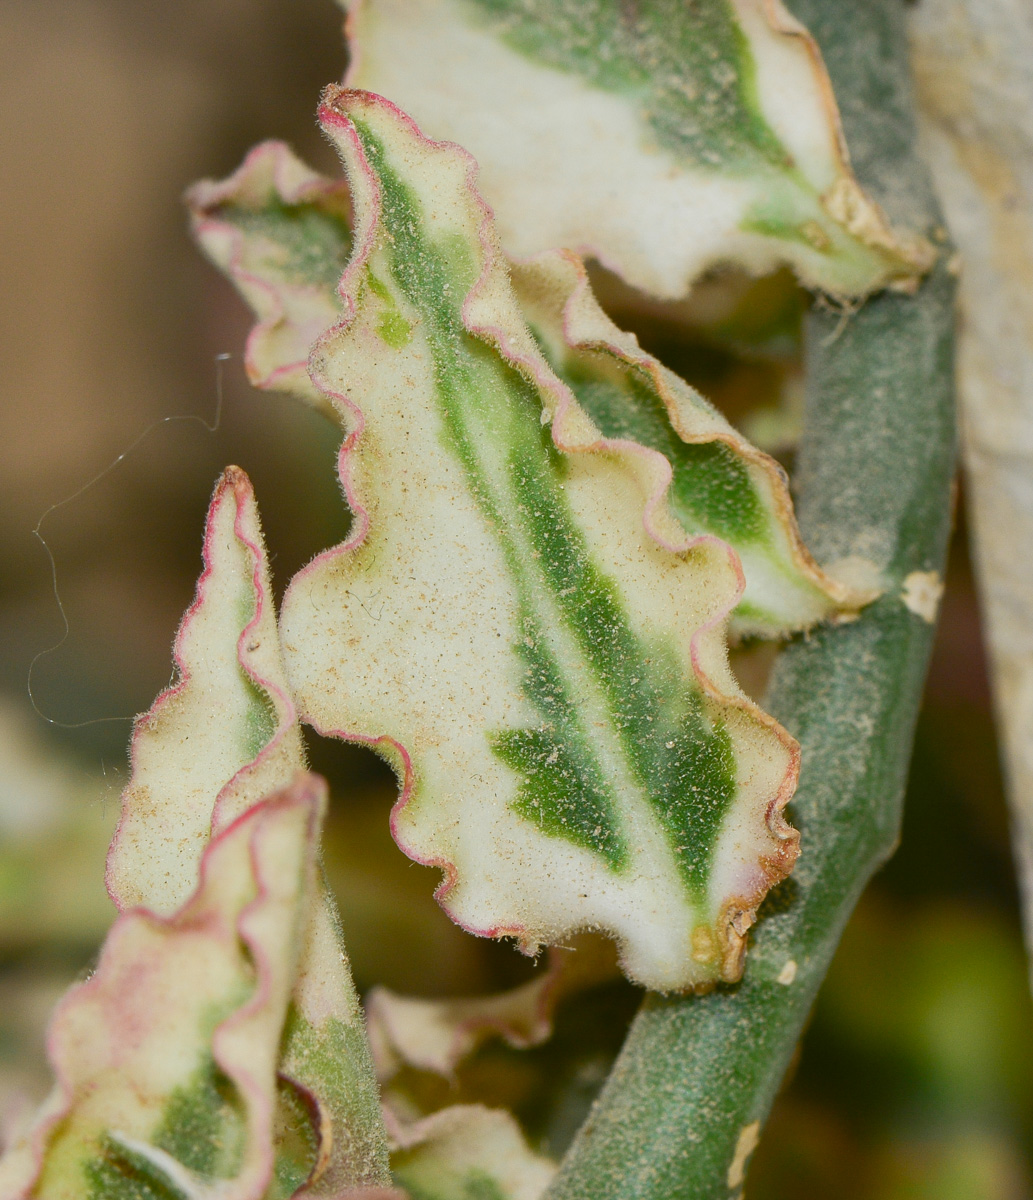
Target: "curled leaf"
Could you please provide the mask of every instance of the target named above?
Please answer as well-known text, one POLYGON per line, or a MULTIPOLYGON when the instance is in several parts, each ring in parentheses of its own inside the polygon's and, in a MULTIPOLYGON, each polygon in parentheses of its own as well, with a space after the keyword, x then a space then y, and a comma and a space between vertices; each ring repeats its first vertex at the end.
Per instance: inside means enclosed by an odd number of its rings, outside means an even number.
MULTIPOLYGON (((137 722, 132 747, 132 776, 123 796, 123 812, 108 859, 108 889, 120 910, 140 903, 161 914, 174 912, 196 880, 199 860, 209 839, 304 768, 304 753, 295 708, 285 677, 261 525, 250 481, 240 468, 230 467, 216 486, 206 523, 202 573, 195 598, 182 623, 174 645, 178 679, 137 722)), ((377 1092, 360 1010, 330 895, 321 879, 298 932, 301 946, 284 1044, 282 1072, 303 1094, 318 1118, 319 1141, 310 1195, 333 1195, 347 1186, 387 1182, 386 1154, 377 1092)))
MULTIPOLYGON (((732 619, 735 635, 781 636, 855 609, 875 596, 834 581, 816 567, 799 539, 785 475, 777 463, 751 445, 694 390, 642 350, 632 336, 618 329, 595 301, 584 269, 573 255, 558 250, 512 266, 514 290, 523 315, 552 365, 605 436, 632 439, 665 454, 675 473, 669 496, 672 511, 688 533, 712 533, 732 545, 742 560, 746 589, 732 619)), ((264 265, 261 248, 267 237, 286 244, 294 236, 290 228, 308 199, 293 205, 280 197, 270 204, 259 235, 239 227, 240 258, 248 260, 270 292, 286 289, 278 270, 264 265)), ((305 289, 325 288, 324 311, 336 318, 341 310, 329 273, 310 254, 305 289)), ((250 177, 252 157, 224 184, 206 186, 220 196, 250 177)), ((295 370, 283 361, 281 372, 270 349, 268 380, 286 380, 294 391, 295 370)), ((206 241, 208 223, 198 223, 199 236, 206 241)), ((329 180, 321 191, 332 194, 329 180)))
POLYGON ((628 439, 664 454, 674 472, 668 496, 671 511, 688 533, 715 535, 734 547, 743 565, 745 589, 731 622, 736 633, 781 636, 843 612, 855 610, 875 596, 834 581, 817 567, 803 545, 796 525, 786 474, 775 460, 755 448, 696 391, 641 348, 634 336, 617 328, 594 299, 583 263, 570 252, 553 251, 512 266, 512 281, 523 314, 554 369, 606 438, 628 439))
POLYGON ((217 484, 206 520, 203 551, 204 567, 193 603, 185 615, 173 646, 177 680, 136 723, 131 749, 132 776, 122 798, 122 816, 109 852, 107 882, 112 901, 122 910, 141 903, 158 913, 174 912, 195 887, 198 863, 214 826, 225 825, 304 766, 304 755, 293 704, 285 684, 263 537, 251 483, 241 469, 230 466, 217 484))
POLYGON ((222 182, 202 181, 187 191, 187 201, 196 238, 211 260, 225 272, 260 319, 248 340, 244 365, 254 386, 288 392, 332 413, 308 377, 307 360, 312 343, 340 314, 334 288, 351 250, 350 203, 346 184, 325 179, 301 162, 284 143, 269 141, 254 148, 234 174, 222 182))
POLYGON ((711 535, 687 537, 666 503, 672 468, 659 452, 601 432, 544 358, 522 319, 486 207, 471 184, 472 162, 459 148, 430 142, 390 104, 368 94, 331 89, 320 115, 346 163, 356 211, 356 253, 340 284, 346 318, 313 351, 313 374, 350 429, 341 456, 342 480, 356 518, 353 538, 298 573, 285 598, 282 625, 288 673, 301 710, 322 731, 373 743, 394 761, 404 781, 392 828, 405 852, 446 872, 438 898, 456 921, 479 934, 515 937, 528 952, 591 927, 617 936, 628 975, 658 990, 681 989, 739 977, 747 929, 762 895, 793 865, 798 838, 781 816, 796 779, 798 750, 790 736, 742 695, 728 667, 724 628, 743 586, 735 552, 711 535))
POLYGON ((113 1200, 163 1192, 202 1200, 262 1200, 274 1179, 274 1128, 280 1039, 294 978, 300 929, 315 882, 318 833, 326 795, 315 777, 300 775, 290 787, 253 806, 206 847, 195 893, 171 916, 136 908, 122 914, 111 929, 94 976, 71 990, 58 1007, 49 1033, 48 1052, 59 1082, 34 1127, 0 1164, 0 1192, 6 1197, 75 1200, 88 1196, 113 1200))
POLYGON ((406 1066, 452 1078, 459 1064, 475 1052, 480 1045, 495 1035, 517 1050, 538 1045, 551 1037, 555 1008, 564 997, 613 978, 617 973, 611 947, 601 939, 582 936, 574 940, 575 946, 550 949, 547 967, 526 983, 500 993, 468 997, 424 998, 399 995, 384 987, 372 988, 365 1001, 371 1046, 379 1080, 386 1082, 406 1066))
POLYGON ((414 1200, 451 1200, 456 1197, 483 1197, 489 1200, 539 1200, 555 1172, 555 1164, 531 1151, 515 1119, 506 1111, 488 1109, 479 1105, 458 1105, 439 1111, 406 1128, 394 1123, 391 1127, 393 1140, 392 1167, 394 1176, 414 1200))
POLYGON ((555 959, 547 973, 510 991, 486 996, 434 999, 401 996, 382 986, 372 989, 365 1003, 372 1047, 379 1079, 390 1079, 404 1065, 451 1077, 457 1064, 492 1034, 503 1037, 510 1045, 520 1048, 536 1045, 547 1039, 551 1031, 551 1018, 559 980, 560 965, 555 959))
POLYGON ((522 256, 560 245, 598 258, 637 287, 671 299, 682 295, 707 267, 732 261, 757 274, 789 262, 807 284, 841 296, 863 294, 893 281, 913 283, 932 261, 926 243, 896 236, 856 182, 850 168, 831 86, 815 42, 778 0, 639 0, 593 0, 574 6, 556 0, 347 0, 352 61, 347 83, 381 93, 410 113, 429 134, 467 146, 481 165, 480 182, 507 251, 522 256))

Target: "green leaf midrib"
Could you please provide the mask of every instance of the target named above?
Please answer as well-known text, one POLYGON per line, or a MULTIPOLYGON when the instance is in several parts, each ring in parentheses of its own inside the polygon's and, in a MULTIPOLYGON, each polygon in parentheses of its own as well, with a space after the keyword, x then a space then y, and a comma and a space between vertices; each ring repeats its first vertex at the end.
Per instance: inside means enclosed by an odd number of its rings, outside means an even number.
MULTIPOLYGON (((627 848, 618 823, 624 815, 614 793, 610 773, 599 760, 599 738, 584 728, 584 691, 567 686, 551 628, 572 641, 584 675, 605 704, 607 724, 635 790, 663 828, 686 890, 696 903, 705 901, 711 856, 719 829, 735 795, 735 766, 729 732, 716 720, 711 728, 696 681, 685 678, 672 650, 659 646, 642 647, 622 613, 615 585, 594 565, 561 491, 565 463, 541 423, 541 403, 532 385, 463 327, 459 304, 474 280, 475 266, 465 249, 454 243, 434 243, 424 235, 419 200, 388 164, 384 147, 363 121, 355 124, 378 176, 382 193, 382 220, 391 245, 392 273, 401 291, 421 315, 434 362, 441 418, 447 440, 462 463, 472 492, 499 540, 518 595, 523 638, 514 648, 529 670, 524 693, 544 718, 539 737, 552 725, 554 750, 579 739, 578 765, 587 775, 580 798, 590 809, 580 828, 548 830, 593 849, 617 870, 627 861, 627 848), (540 618, 543 603, 553 623, 540 618), (486 454, 496 460, 486 469, 486 454)), ((527 772, 529 759, 545 747, 533 744, 533 730, 500 733, 494 749, 504 761, 527 772)), ((516 809, 529 817, 526 803, 516 809)))

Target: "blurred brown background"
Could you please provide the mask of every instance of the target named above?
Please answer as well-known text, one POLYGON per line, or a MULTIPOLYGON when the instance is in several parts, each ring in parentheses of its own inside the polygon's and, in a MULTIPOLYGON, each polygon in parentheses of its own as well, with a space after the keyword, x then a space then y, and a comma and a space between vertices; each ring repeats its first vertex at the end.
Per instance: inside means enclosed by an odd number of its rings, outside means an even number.
MULTIPOLYGON (((336 433, 322 418, 283 398, 251 391, 239 358, 249 321, 233 291, 191 246, 179 196, 195 178, 226 175, 258 139, 281 137, 321 170, 334 167, 313 120, 319 90, 344 69, 340 11, 328 0, 190 0, 173 7, 114 0, 0 0, 0 160, 3 164, 0 419, 0 1111, 36 1101, 46 1086, 40 1035, 52 998, 90 961, 109 915, 100 880, 104 846, 124 776, 128 721, 169 681, 171 640, 199 569, 201 525, 212 485, 226 462, 240 463, 256 483, 279 589, 304 560, 341 537, 348 525, 332 472, 336 433), (50 725, 33 713, 26 690, 30 663, 63 634, 46 555, 32 532, 42 514, 76 492, 146 433, 121 463, 43 521, 71 634, 33 668, 33 697, 50 725), (211 422, 217 401, 217 355, 224 354, 221 424, 213 435, 189 414, 211 422)), ((918 737, 902 849, 870 890, 846 936, 789 1087, 781 1099, 750 1178, 750 1200, 816 1200, 826 1197, 1014 1200, 1032 1195, 1033 1030, 976 604, 962 534, 956 538, 939 640, 918 737)), ((530 968, 507 948, 481 944, 452 928, 429 899, 435 874, 407 863, 386 837, 392 779, 374 759, 349 749, 320 745, 312 753, 337 792, 327 850, 361 987, 377 982, 424 994, 490 989, 517 979, 530 968)), ((561 1015, 558 1046, 530 1056, 495 1049, 468 1085, 478 1095, 514 1103, 535 1135, 557 1150, 595 1087, 636 1000, 632 989, 615 985, 561 1015), (564 1074, 564 1103, 548 1101, 545 1079, 564 1074)), ((681 364, 711 394, 734 396, 743 371, 724 352, 703 346, 681 364)))

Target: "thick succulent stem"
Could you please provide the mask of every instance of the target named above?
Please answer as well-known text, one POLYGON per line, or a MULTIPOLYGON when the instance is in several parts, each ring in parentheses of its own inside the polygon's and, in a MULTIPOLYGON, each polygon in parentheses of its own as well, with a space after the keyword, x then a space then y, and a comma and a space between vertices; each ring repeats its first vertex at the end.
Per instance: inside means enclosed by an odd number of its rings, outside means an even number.
MULTIPOLYGON (((800 524, 819 561, 855 555, 875 562, 883 573, 886 593, 853 623, 828 627, 787 647, 777 663, 766 707, 802 742, 802 776, 791 812, 803 835, 797 869, 758 925, 742 983, 701 997, 647 999, 608 1082, 547 1195, 550 1200, 701 1200, 739 1194, 747 1160, 774 1099, 844 925, 870 876, 892 851, 897 837, 913 729, 932 641, 935 595, 948 540, 956 438, 952 381, 953 281, 941 265, 913 297, 881 294, 847 319, 817 310, 808 322, 808 408, 800 466, 800 524)), ((897 0, 796 0, 794 11, 817 36, 831 72, 860 179, 896 218, 931 231, 937 219, 924 173, 915 159, 902 6, 897 0)))

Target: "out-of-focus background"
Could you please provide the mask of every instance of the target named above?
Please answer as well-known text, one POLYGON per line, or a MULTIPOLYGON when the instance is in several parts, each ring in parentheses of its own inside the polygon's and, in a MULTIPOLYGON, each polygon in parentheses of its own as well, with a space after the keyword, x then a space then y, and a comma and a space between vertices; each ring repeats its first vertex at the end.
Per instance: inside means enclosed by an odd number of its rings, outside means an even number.
MULTIPOLYGON (((0 491, 0 1134, 48 1089, 42 1035, 52 1002, 91 962, 112 914, 102 887, 103 858, 125 776, 129 721, 170 679, 170 642, 198 575, 202 518, 218 471, 235 461, 254 479, 280 588, 312 554, 340 539, 349 524, 333 475, 336 429, 295 401, 250 390, 239 357, 250 320, 233 291, 191 246, 179 196, 194 179, 227 175, 256 140, 280 137, 321 170, 335 169, 312 117, 320 89, 344 69, 340 11, 328 0, 185 0, 172 9, 124 0, 0 0, 0 240, 0 491), (42 517, 70 633, 65 632, 45 550, 33 533, 42 517)), ((750 1176, 750 1200, 905 1200, 1016 1200, 1033 1195, 1033 1025, 978 616, 965 546, 962 503, 937 647, 920 723, 901 849, 872 885, 850 926, 750 1176)), ((312 743, 313 764, 331 778, 335 797, 326 850, 358 981, 425 995, 490 991, 524 978, 531 967, 508 947, 478 941, 452 927, 430 898, 436 873, 411 864, 390 844, 386 816, 395 792, 391 775, 371 756, 339 745, 312 743)), ((743 358, 714 315, 720 293, 680 314, 651 311, 610 288, 607 302, 650 344, 791 463, 795 291, 784 279, 766 283, 783 324, 743 358)), ((614 982, 566 1004, 553 1047, 530 1053, 488 1048, 458 1084, 464 1094, 514 1106, 538 1144, 560 1150, 604 1072, 638 999, 634 989, 614 982)), ((764 661, 756 653, 740 660, 747 687, 764 661)))

